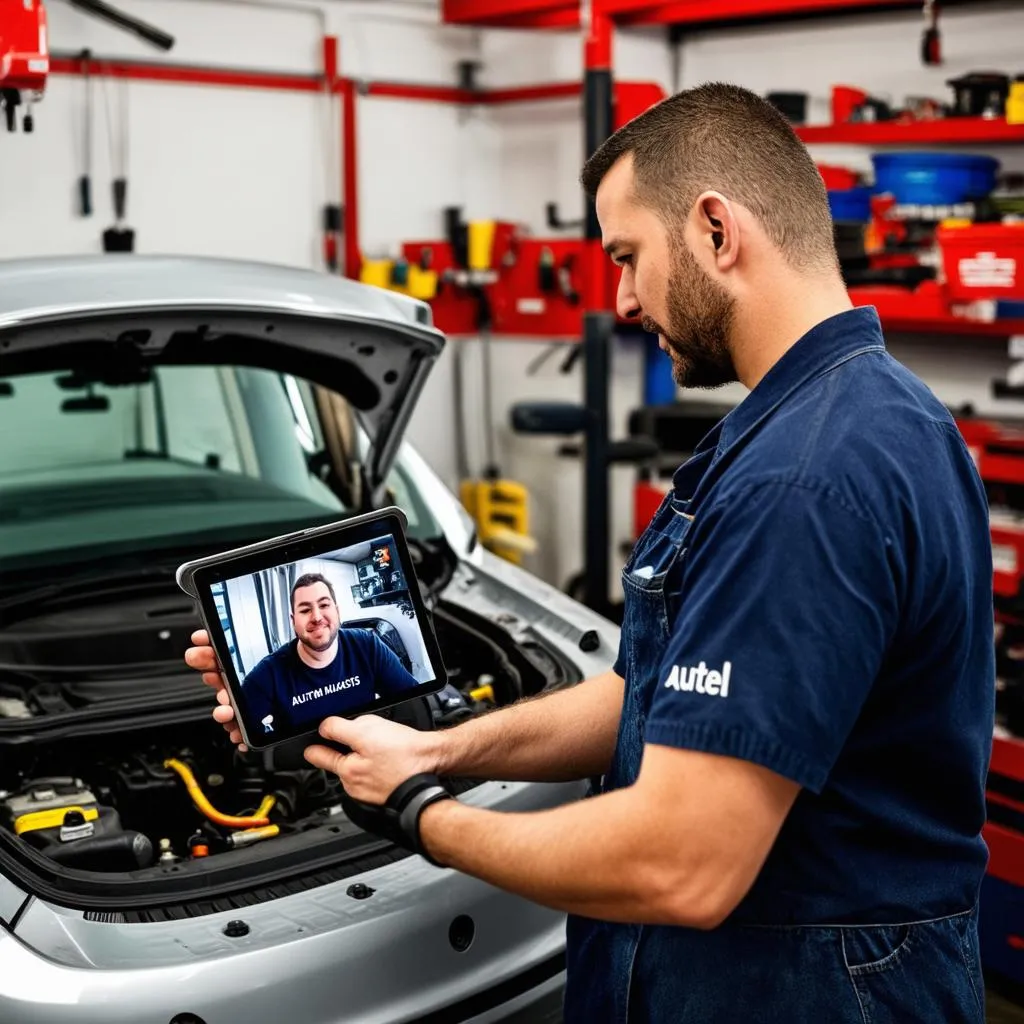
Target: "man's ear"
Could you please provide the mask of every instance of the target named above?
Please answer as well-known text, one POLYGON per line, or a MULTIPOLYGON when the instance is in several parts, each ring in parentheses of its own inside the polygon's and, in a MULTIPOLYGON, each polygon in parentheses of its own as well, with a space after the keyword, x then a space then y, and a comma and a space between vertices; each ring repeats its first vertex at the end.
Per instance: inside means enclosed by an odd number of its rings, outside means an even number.
POLYGON ((697 251, 711 257, 722 271, 732 267, 737 260, 741 241, 739 223, 733 206, 728 198, 716 191, 706 191, 699 196, 693 208, 693 217, 696 234, 697 251))

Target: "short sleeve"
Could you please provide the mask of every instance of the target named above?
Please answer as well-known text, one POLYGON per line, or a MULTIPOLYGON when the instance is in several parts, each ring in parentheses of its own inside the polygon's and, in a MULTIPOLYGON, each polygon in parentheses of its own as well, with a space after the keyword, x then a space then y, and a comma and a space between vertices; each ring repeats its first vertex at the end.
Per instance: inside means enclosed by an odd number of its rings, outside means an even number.
POLYGON ((898 620, 899 598, 891 546, 880 528, 827 489, 785 481, 757 484, 697 515, 689 534, 679 609, 662 663, 646 726, 646 742, 726 755, 755 762, 815 792, 820 792, 874 684, 898 620))

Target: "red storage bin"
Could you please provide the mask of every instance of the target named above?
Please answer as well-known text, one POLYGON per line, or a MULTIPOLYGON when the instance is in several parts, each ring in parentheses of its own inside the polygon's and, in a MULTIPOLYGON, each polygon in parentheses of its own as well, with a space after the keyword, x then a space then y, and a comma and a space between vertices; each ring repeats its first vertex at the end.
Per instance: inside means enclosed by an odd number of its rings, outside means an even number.
POLYGON ((653 483, 641 480, 637 482, 634 488, 634 539, 637 539, 653 518, 671 485, 658 482, 653 483))
POLYGON ((937 240, 941 251, 943 268, 948 296, 954 300, 971 301, 983 299, 1024 299, 1024 224, 973 224, 964 226, 942 225, 937 232, 937 240))
POLYGON ((857 187, 860 183, 860 175, 856 172, 844 167, 824 164, 816 164, 817 168, 823 180, 827 190, 845 190, 857 187))

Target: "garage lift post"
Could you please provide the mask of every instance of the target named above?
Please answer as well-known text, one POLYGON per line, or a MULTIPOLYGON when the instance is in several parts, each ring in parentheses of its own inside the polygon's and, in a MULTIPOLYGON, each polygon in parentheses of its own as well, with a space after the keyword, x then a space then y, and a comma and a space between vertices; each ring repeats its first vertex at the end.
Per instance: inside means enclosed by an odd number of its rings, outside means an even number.
MULTIPOLYGON (((585 232, 586 273, 584 290, 583 347, 584 401, 586 414, 584 436, 584 560, 583 577, 584 603, 603 614, 609 610, 608 582, 609 572, 610 516, 609 476, 610 448, 609 384, 611 371, 611 353, 615 322, 614 312, 606 308, 609 272, 594 200, 586 199, 585 232)), ((612 27, 610 19, 591 4, 587 39, 585 43, 584 106, 586 157, 590 156, 611 134, 613 119, 613 89, 611 57, 612 27)))

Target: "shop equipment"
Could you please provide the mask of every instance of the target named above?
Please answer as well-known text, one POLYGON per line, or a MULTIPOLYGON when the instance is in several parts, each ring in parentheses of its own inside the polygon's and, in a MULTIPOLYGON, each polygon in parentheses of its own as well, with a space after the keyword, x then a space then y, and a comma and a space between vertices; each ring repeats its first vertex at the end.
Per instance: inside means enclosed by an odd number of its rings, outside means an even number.
POLYGON ((49 67, 49 57, 46 12, 41 0, 0 0, 0 104, 3 108, 7 131, 16 131, 18 108, 24 107, 22 126, 25 133, 33 130, 32 104, 43 99, 49 67))

